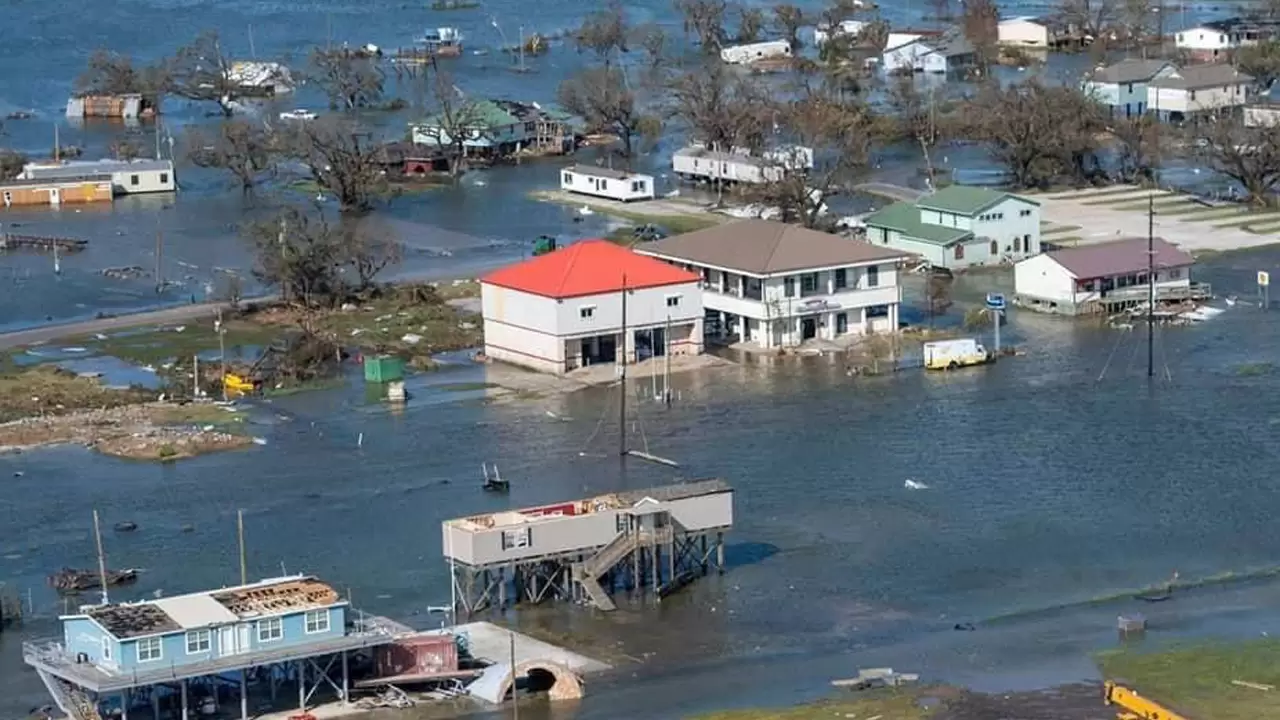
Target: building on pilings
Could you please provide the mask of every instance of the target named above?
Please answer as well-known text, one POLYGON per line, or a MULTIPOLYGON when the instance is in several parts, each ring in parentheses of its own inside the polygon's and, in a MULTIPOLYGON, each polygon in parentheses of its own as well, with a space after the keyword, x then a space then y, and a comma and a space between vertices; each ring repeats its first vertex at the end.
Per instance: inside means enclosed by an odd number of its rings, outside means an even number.
POLYGON ((651 592, 660 599, 714 568, 724 572, 724 535, 733 525, 733 490, 724 480, 708 479, 634 491, 619 492, 576 501, 450 520, 442 524, 444 557, 450 563, 456 611, 469 615, 490 607, 503 608, 515 602, 538 603, 552 599, 589 603, 606 612, 617 608, 611 595, 622 589, 635 593, 651 592))
POLYGON ((349 699, 349 660, 352 653, 394 642, 407 629, 387 619, 356 614, 331 586, 311 576, 299 575, 269 579, 240 586, 131 603, 89 605, 61 618, 63 637, 23 643, 24 661, 35 669, 60 709, 72 720, 128 719, 131 714, 160 719, 162 705, 179 711, 183 720, 238 703, 239 717, 249 718, 249 693, 269 693, 273 701, 282 685, 297 687, 299 709, 304 711, 319 690, 345 701, 349 699))

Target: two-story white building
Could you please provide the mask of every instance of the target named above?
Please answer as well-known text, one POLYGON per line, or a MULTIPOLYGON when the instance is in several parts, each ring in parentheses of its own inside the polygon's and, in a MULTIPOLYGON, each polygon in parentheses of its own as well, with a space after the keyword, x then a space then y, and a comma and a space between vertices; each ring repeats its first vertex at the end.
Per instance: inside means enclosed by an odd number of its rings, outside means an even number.
POLYGON ((919 256, 932 267, 955 270, 977 265, 990 265, 1011 262, 1040 253, 1040 205, 1025 197, 978 187, 953 185, 921 198, 914 203, 902 202, 889 206, 864 218, 869 242, 919 256))
POLYGON ((1156 113, 1161 119, 1179 122, 1189 115, 1245 106, 1248 102, 1250 86, 1254 83, 1254 77, 1238 71, 1234 66, 1225 63, 1177 67, 1171 66, 1158 73, 1148 84, 1148 108, 1156 113))
POLYGON ((1131 117, 1144 115, 1148 108, 1148 85, 1156 76, 1173 68, 1172 64, 1164 60, 1126 59, 1105 66, 1101 66, 1086 75, 1083 84, 1083 89, 1091 98, 1107 107, 1113 117, 1131 117))
POLYGON ((764 348, 790 347, 815 338, 833 340, 844 335, 896 331, 901 297, 899 266, 910 257, 906 253, 793 225, 749 218, 636 246, 636 252, 649 255, 697 273, 702 282, 702 306, 723 335, 764 348))
POLYGON ((1013 47, 1034 48, 1047 48, 1050 44, 1050 31, 1048 23, 1039 18, 1027 16, 1021 16, 1006 19, 999 21, 997 26, 998 42, 1002 45, 1013 47))
POLYGON ((1191 279, 1194 257, 1159 237, 1153 241, 1154 258, 1149 257, 1147 238, 1129 238, 1120 240, 1052 251, 1021 261, 1015 265, 1015 304, 1042 312, 1072 315, 1102 312, 1145 303, 1151 291, 1149 283, 1150 268, 1154 267, 1156 300, 1184 300, 1194 295, 1191 279))
POLYGON ((1175 36, 1175 47, 1196 61, 1211 62, 1227 59, 1228 54, 1239 48, 1274 39, 1280 34, 1280 22, 1268 19, 1249 19, 1237 17, 1204 23, 1178 31, 1175 36))
POLYGON ((493 272, 481 278, 482 313, 486 355, 490 358, 557 375, 592 364, 630 362, 668 354, 700 354, 703 348, 703 310, 699 275, 633 252, 606 240, 586 240, 493 272))

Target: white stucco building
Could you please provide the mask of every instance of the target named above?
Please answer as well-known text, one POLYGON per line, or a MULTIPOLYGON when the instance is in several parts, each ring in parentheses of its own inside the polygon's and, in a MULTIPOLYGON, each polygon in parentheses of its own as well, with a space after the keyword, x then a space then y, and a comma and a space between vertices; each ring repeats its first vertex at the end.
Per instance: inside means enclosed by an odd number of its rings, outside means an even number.
POLYGON ((79 177, 111 175, 113 194, 120 195, 145 193, 172 192, 176 189, 175 167, 173 161, 144 159, 126 160, 105 159, 93 161, 32 162, 25 165, 19 178, 29 180, 53 180, 74 179, 79 177))
POLYGON ((1190 296, 1192 288, 1190 273, 1195 260, 1191 255, 1162 239, 1155 239, 1152 243, 1155 253, 1154 262, 1148 256, 1148 240, 1144 238, 1130 238, 1049 252, 1018 262, 1015 266, 1015 304, 1042 312, 1073 315, 1086 314, 1146 303, 1149 296, 1149 262, 1155 267, 1155 289, 1158 300, 1184 299, 1190 296))
POLYGON ((1014 261, 1040 253, 1040 207, 1037 202, 1018 195, 977 187, 953 185, 924 196, 915 202, 898 202, 864 218, 869 242, 919 256, 932 267, 955 270, 977 265, 991 265, 1014 261))
POLYGON ((750 218, 637 246, 636 251, 688 269, 699 275, 703 292, 702 305, 722 335, 763 348, 789 347, 814 338, 833 340, 841 336, 897 330, 900 300, 899 267, 908 257, 907 253, 788 224, 750 218))
POLYGON ((1229 53, 1239 48, 1274 39, 1280 34, 1280 22, 1266 18, 1250 19, 1235 17, 1205 23, 1178 31, 1175 36, 1175 47, 1197 61, 1206 62, 1226 60, 1229 53))
POLYGON ((698 275, 603 240, 586 240, 490 273, 480 280, 486 356, 493 359, 558 375, 591 364, 629 362, 667 354, 700 354, 703 347, 703 308, 698 275), (624 330, 623 293, 627 293, 624 330))

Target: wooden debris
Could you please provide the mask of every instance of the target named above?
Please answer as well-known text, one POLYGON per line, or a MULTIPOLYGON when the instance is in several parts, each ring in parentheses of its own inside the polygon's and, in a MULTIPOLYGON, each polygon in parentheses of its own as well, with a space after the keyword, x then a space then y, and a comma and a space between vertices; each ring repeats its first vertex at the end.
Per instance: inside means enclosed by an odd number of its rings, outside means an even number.
POLYGON ((1232 680, 1231 684, 1238 686, 1261 691, 1270 691, 1275 689, 1275 686, 1267 684, 1256 683, 1239 680, 1232 680))
POLYGON ((905 684, 917 682, 919 678, 919 674, 907 673, 899 673, 890 668, 873 668, 869 669, 860 669, 857 677, 831 680, 832 687, 846 688, 857 691, 882 687, 895 687, 905 684))

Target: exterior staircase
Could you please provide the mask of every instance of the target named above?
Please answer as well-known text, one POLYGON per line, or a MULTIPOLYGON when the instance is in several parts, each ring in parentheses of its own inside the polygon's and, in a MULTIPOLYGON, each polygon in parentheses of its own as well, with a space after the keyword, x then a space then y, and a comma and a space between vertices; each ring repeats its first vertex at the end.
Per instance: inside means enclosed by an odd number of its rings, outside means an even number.
POLYGON ((599 578, 637 549, 639 545, 639 536, 631 533, 619 533, 612 541, 587 560, 573 565, 573 577, 597 608, 606 612, 615 610, 616 606, 609 595, 599 583, 599 578))
POLYGON ((57 705, 72 720, 102 720, 95 703, 82 690, 43 670, 38 670, 37 673, 57 705))

